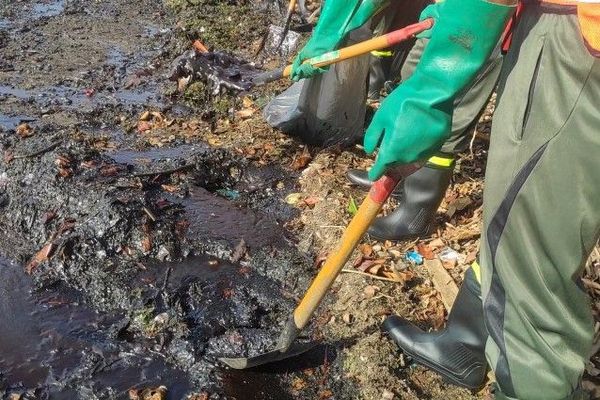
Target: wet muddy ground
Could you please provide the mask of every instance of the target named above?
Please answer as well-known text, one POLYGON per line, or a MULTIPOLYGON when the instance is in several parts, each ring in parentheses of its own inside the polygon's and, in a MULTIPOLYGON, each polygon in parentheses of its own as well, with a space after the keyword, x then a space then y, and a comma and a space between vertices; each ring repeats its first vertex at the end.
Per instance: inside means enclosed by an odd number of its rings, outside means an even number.
MULTIPOLYGON (((307 368, 314 371, 330 351, 326 349, 312 355, 311 365, 292 363, 273 370, 241 375, 224 370, 216 361, 216 356, 251 354, 271 346, 280 326, 292 309, 300 289, 306 286, 311 262, 294 248, 280 222, 293 214, 289 206, 269 207, 272 189, 289 192, 292 176, 274 166, 263 172, 238 155, 211 147, 202 141, 168 137, 168 147, 157 150, 147 138, 137 134, 137 120, 147 109, 173 119, 193 116, 195 112, 170 97, 173 83, 165 79, 178 48, 174 18, 169 9, 153 2, 18 1, 1 4, 0 127, 4 158, 0 171, 2 214, 0 218, 1 251, 9 260, 1 263, 3 318, 1 333, 0 390, 4 396, 21 395, 25 398, 130 398, 129 389, 168 386, 167 398, 178 399, 196 393, 199 398, 291 398, 290 380, 307 368)), ((211 123, 202 121, 202 128, 211 129, 211 123)))
MULTIPOLYGON (((405 275, 416 275, 404 284, 386 282, 369 275, 343 275, 306 336, 325 343, 304 356, 242 373, 225 369, 215 360, 222 355, 252 354, 269 348, 318 266, 322 254, 331 248, 350 216, 347 207, 350 196, 359 199, 363 194, 348 187, 343 176, 347 168, 367 165, 360 150, 309 149, 265 125, 258 109, 285 84, 275 84, 240 96, 215 92, 199 81, 179 95, 170 77, 172 62, 198 38, 211 48, 231 51, 250 61, 270 23, 282 19, 270 1, 139 1, 23 0, 0 2, 0 132, 3 156, 0 166, 0 324, 0 394, 3 398, 110 399, 160 398, 163 384, 168 399, 469 399, 477 396, 443 383, 437 376, 410 364, 378 330, 382 319, 391 312, 410 317, 426 329, 437 325, 445 312, 430 315, 441 301, 423 271, 397 259, 398 248, 366 240, 376 254, 390 253, 405 275)), ((480 205, 482 162, 471 158, 462 163, 457 191, 468 189, 473 205, 458 215, 458 222, 476 218, 480 205)), ((467 236, 459 241, 469 251, 477 247, 476 236, 467 236)), ((267 68, 282 64, 283 59, 259 59, 267 68)), ((439 222, 457 224, 457 219, 443 217, 439 222)), ((452 272, 460 281, 461 264, 452 272)), ((486 155, 483 145, 476 156, 486 155)), ((400 244, 401 251, 412 244, 400 244)))

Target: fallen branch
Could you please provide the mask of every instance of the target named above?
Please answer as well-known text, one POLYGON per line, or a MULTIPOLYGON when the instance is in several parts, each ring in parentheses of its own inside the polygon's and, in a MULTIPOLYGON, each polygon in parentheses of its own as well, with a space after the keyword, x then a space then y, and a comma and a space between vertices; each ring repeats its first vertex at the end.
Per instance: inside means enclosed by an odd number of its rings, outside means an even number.
POLYGON ((364 276, 367 276, 373 279, 384 281, 397 283, 401 283, 400 281, 395 279, 383 277, 378 276, 360 271, 353 270, 347 269, 342 269, 341 273, 351 273, 364 276))
POLYGON ((195 164, 186 164, 186 165, 168 170, 160 171, 153 172, 139 173, 132 175, 135 177, 147 177, 159 175, 168 175, 187 170, 195 166, 195 164))
POLYGON ((600 283, 596 282, 586 278, 582 278, 584 285, 590 288, 600 291, 600 283))
POLYGON ((61 141, 57 141, 40 150, 33 153, 21 155, 13 156, 12 159, 13 160, 31 158, 39 156, 44 154, 55 149, 57 147, 63 142, 61 141))
POLYGON ((424 262, 424 266, 431 276, 434 287, 440 293, 443 303, 449 312, 458 294, 458 288, 451 275, 448 273, 439 260, 435 259, 436 260, 427 260, 424 262))

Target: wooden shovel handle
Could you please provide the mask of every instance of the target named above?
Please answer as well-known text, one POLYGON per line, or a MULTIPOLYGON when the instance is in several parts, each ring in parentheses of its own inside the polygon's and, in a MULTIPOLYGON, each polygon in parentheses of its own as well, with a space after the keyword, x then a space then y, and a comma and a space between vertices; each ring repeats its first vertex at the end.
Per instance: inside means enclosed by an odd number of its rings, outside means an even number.
MULTIPOLYGON (((316 67, 324 67, 332 64, 377 50, 381 50, 390 47, 408 39, 432 27, 434 23, 432 17, 422 21, 391 32, 387 34, 380 36, 337 50, 326 53, 320 56, 309 59, 303 62, 311 64, 316 67)), ((253 81, 255 85, 260 85, 290 76, 292 69, 292 64, 280 69, 266 72, 255 77, 253 81)))
POLYGON ((409 164, 393 171, 384 176, 374 183, 369 193, 341 237, 337 247, 327 258, 324 264, 294 312, 293 317, 297 329, 303 329, 308 323, 314 312, 367 230, 398 183, 402 178, 409 175, 420 168, 420 164, 409 164))

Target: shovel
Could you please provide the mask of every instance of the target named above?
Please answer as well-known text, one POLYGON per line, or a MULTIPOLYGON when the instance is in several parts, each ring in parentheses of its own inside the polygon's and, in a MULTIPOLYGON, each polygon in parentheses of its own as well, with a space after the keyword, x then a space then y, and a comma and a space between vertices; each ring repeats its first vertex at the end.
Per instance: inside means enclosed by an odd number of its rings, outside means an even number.
POLYGON ((281 333, 276 346, 272 351, 248 358, 219 358, 221 362, 234 369, 246 369, 296 356, 309 350, 316 345, 312 343, 294 343, 300 332, 306 326, 330 287, 340 272, 371 223, 377 216, 381 208, 401 179, 405 178, 420 168, 419 164, 415 163, 402 166, 391 171, 374 183, 368 194, 343 234, 336 249, 327 258, 324 264, 284 327, 281 333))
MULTIPOLYGON (((292 69, 291 65, 276 70, 264 72, 260 71, 250 63, 244 62, 228 54, 220 52, 209 52, 203 44, 197 41, 194 44, 195 50, 191 50, 178 57, 172 64, 169 79, 178 82, 178 88, 181 93, 188 85, 197 80, 203 80, 214 83, 214 91, 217 95, 222 87, 236 91, 249 91, 255 86, 263 85, 290 76, 292 69)), ((420 22, 365 41, 306 60, 305 63, 309 63, 317 67, 324 67, 351 58, 387 48, 409 39, 433 26, 433 19, 427 19, 420 22)))
MULTIPOLYGON (((411 38, 428 29, 432 28, 434 21, 431 17, 422 21, 371 39, 337 50, 326 53, 320 56, 309 59, 303 62, 311 64, 316 67, 322 67, 331 65, 338 62, 358 56, 370 53, 371 51, 380 50, 390 47, 411 38)), ((288 66, 275 70, 262 73, 257 75, 252 78, 252 83, 257 86, 278 80, 290 76, 293 67, 289 64, 288 66)))
POLYGON ((291 23, 292 19, 295 9, 297 1, 298 0, 290 0, 290 2, 288 6, 287 13, 280 40, 279 41, 276 47, 278 49, 280 48, 285 39, 290 28, 291 23))

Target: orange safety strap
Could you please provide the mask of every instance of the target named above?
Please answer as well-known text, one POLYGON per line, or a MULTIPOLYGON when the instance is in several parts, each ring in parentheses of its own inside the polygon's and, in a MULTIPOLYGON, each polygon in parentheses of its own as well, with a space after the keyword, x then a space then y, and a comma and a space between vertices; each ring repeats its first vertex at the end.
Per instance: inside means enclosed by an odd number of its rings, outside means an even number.
POLYGON ((596 57, 600 57, 600 0, 529 0, 528 3, 532 3, 560 10, 564 9, 577 15, 579 22, 579 27, 585 43, 591 54, 596 57))
POLYGON ((600 57, 600 3, 586 3, 580 2, 577 7, 577 11, 581 30, 585 43, 593 56, 600 57))
POLYGON ((505 55, 508 51, 512 42, 513 32, 521 13, 523 9, 523 3, 520 1, 518 4, 516 11, 512 18, 509 21, 506 27, 503 36, 502 51, 505 55))

